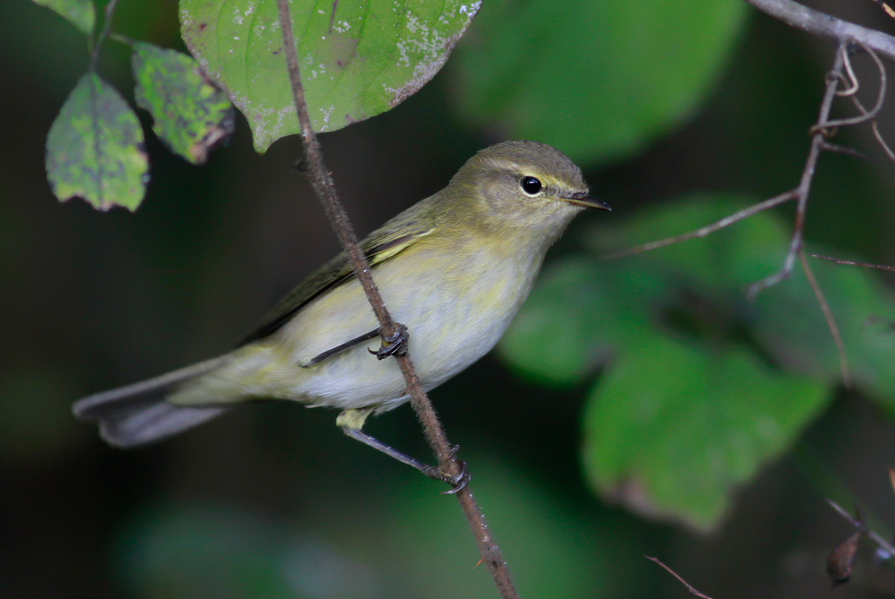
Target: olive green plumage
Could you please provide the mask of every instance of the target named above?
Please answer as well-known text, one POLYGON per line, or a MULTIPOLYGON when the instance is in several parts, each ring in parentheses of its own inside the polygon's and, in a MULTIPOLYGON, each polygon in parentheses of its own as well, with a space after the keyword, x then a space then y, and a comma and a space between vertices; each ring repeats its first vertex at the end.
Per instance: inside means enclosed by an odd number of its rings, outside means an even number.
MULTIPOLYGON (((373 276, 393 317, 409 329, 409 352, 424 388, 431 389, 468 366, 493 348, 528 294, 545 254, 574 216, 585 207, 609 209, 605 204, 590 197, 580 171, 563 153, 535 141, 504 142, 480 151, 461 168, 446 188, 404 211, 368 236, 361 245, 371 264, 373 276)), ((203 422, 238 402, 266 398, 291 400, 309 405, 341 408, 340 426, 359 429, 368 414, 391 409, 406 401, 404 380, 394 360, 378 360, 367 350, 379 348, 378 324, 344 253, 324 265, 276 305, 243 344, 226 355, 140 383, 83 398, 73 406, 76 416, 99 424, 102 437, 115 446, 131 447, 159 440, 203 422)))

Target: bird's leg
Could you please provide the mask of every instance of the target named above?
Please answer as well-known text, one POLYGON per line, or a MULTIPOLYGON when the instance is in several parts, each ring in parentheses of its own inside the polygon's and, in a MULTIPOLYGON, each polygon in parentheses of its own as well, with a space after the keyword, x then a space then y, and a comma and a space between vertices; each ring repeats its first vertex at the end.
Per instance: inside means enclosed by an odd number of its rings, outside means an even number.
MULTIPOLYGON (((452 476, 442 472, 439 468, 420 461, 402 452, 365 433, 361 429, 364 420, 374 410, 370 409, 344 410, 337 419, 337 424, 346 435, 393 458, 398 461, 414 468, 430 478, 446 482, 452 486, 451 490, 444 492, 444 494, 454 494, 466 486, 471 477, 467 470, 465 461, 459 460, 462 469, 458 475, 452 476)), ((460 447, 454 444, 451 451, 451 456, 453 459, 460 447)))
POLYGON ((407 348, 409 335, 406 327, 398 322, 396 331, 391 336, 383 335, 380 331, 381 343, 381 347, 377 350, 367 350, 375 355, 381 360, 394 355, 402 356, 407 354, 407 348))

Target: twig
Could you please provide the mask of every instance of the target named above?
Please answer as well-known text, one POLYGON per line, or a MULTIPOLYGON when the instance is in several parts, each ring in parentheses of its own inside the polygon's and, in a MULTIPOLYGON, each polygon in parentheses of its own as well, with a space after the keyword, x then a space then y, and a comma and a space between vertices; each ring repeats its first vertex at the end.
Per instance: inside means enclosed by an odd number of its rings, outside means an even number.
MULTIPOLYGON (((887 81, 886 70, 877 54, 870 48, 860 44, 876 63, 880 76, 879 90, 876 103, 873 108, 869 111, 865 109, 855 94, 857 90, 857 83, 855 82, 853 89, 842 92, 837 92, 837 95, 849 95, 862 114, 856 117, 836 120, 817 125, 812 129, 812 133, 821 129, 829 130, 838 127, 860 124, 869 120, 874 120, 883 106, 885 100, 887 81)), ((850 63, 847 58, 848 55, 846 51, 843 55, 843 62, 850 70, 850 63)), ((854 73, 849 73, 850 77, 854 77, 854 73)))
POLYGON ((710 599, 712 598, 700 592, 687 582, 673 570, 662 562, 657 558, 649 556, 643 556, 656 563, 672 575, 685 586, 686 586, 691 593, 703 599, 710 599))
POLYGON ((607 254, 601 257, 608 259, 619 258, 656 249, 694 238, 701 238, 717 231, 762 211, 784 203, 796 197, 796 191, 789 191, 744 209, 697 230, 651 242, 607 254))
POLYGON ((889 542, 872 530, 866 527, 866 524, 852 516, 834 501, 830 499, 827 499, 828 504, 853 526, 856 528, 866 528, 867 532, 867 537, 871 539, 879 547, 891 555, 895 555, 895 550, 889 542))
POLYGON ((798 200, 796 211, 794 230, 789 249, 782 268, 777 272, 747 287, 747 295, 750 299, 754 299, 760 291, 776 284, 790 276, 798 253, 802 249, 805 216, 810 189, 816 166, 824 141, 824 127, 828 122, 828 118, 841 76, 846 48, 846 41, 842 39, 836 53, 832 70, 827 79, 827 87, 822 101, 816 126, 814 128, 809 152, 799 185, 795 190, 798 200))
POLYGON ((844 344, 839 331, 835 318, 809 265, 804 253, 800 248, 799 255, 800 261, 809 283, 814 293, 816 299, 822 310, 829 329, 837 347, 839 358, 843 385, 847 390, 851 387, 849 366, 844 344))
MULTIPOLYGON (((392 319, 373 281, 368 264, 346 215, 338 200, 334 185, 324 163, 321 149, 311 126, 301 82, 288 0, 277 0, 280 25, 283 33, 284 49, 303 141, 308 172, 315 193, 319 197, 362 286, 380 323, 383 337, 393 337, 400 333, 399 325, 392 319)), ((409 356, 395 355, 406 382, 411 404, 422 424, 429 443, 438 457, 439 469, 452 477, 461 474, 461 467, 440 425, 429 400, 421 386, 409 356)), ((502 599, 518 599, 502 556, 467 485, 457 492, 456 496, 478 542, 481 557, 488 566, 502 599)))
POLYGON ((843 260, 836 258, 813 254, 808 254, 809 256, 833 262, 840 265, 848 265, 872 268, 884 271, 895 272, 895 266, 879 265, 862 262, 843 260))
POLYGON ((116 6, 119 0, 109 0, 104 9, 104 17, 103 26, 94 43, 88 38, 92 46, 89 50, 90 56, 90 60, 88 70, 92 72, 96 70, 97 65, 101 48, 105 40, 110 34, 112 19, 116 6))
POLYGON ((854 149, 836 144, 826 141, 822 145, 822 150, 842 154, 869 161, 881 161, 885 158, 864 153, 854 149))
POLYGON ((858 110, 865 116, 872 114, 869 118, 874 136, 890 160, 895 161, 895 155, 883 138, 879 130, 877 121, 875 117, 882 105, 887 85, 887 77, 885 67, 875 52, 871 49, 865 47, 865 49, 875 62, 880 74, 880 89, 876 106, 873 111, 867 111, 856 95, 851 96, 852 101, 858 110))
POLYGON ((749 4, 771 16, 793 27, 833 41, 838 45, 843 40, 851 40, 873 50, 895 61, 895 38, 882 32, 860 26, 806 7, 792 0, 744 0, 749 4))

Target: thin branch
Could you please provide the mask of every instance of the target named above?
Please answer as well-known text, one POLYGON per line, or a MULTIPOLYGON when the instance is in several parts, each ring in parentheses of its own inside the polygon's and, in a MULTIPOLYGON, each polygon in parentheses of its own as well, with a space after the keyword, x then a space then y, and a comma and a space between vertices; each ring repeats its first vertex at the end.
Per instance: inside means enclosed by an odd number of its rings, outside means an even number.
POLYGON ((696 589, 673 570, 657 558, 649 556, 643 556, 656 563, 672 575, 680 582, 687 587, 691 594, 693 594, 703 599, 712 599, 712 598, 702 593, 696 589))
POLYGON ((847 357, 844 344, 841 336, 834 316, 825 297, 810 268, 804 252, 800 249, 799 254, 799 258, 804 271, 817 301, 820 306, 826 320, 829 329, 837 347, 839 358, 843 385, 847 390, 851 387, 849 363, 847 357))
POLYGON ((647 243, 601 256, 605 259, 612 259, 624 257, 656 249, 694 238, 701 238, 706 236, 762 211, 784 203, 796 197, 796 191, 790 191, 744 209, 699 229, 682 234, 647 243))
POLYGON ((92 72, 96 70, 97 65, 101 48, 105 40, 110 34, 112 20, 115 8, 119 0, 109 0, 104 10, 104 19, 102 28, 90 50, 90 60, 88 70, 92 72))
POLYGON ((876 269, 891 272, 895 272, 895 266, 879 265, 862 262, 843 260, 836 258, 813 254, 808 254, 809 256, 833 262, 840 265, 850 265, 876 269))
POLYGON ((879 161, 886 160, 882 157, 864 153, 854 149, 825 141, 822 145, 822 150, 828 151, 833 153, 837 153, 850 156, 864 160, 871 161, 879 161))
POLYGON ((851 96, 857 93, 860 87, 860 83, 855 74, 848 53, 844 54, 844 67, 847 78, 847 88, 837 92, 837 96, 842 97, 851 96))
MULTIPOLYGON (((311 126, 302 86, 289 10, 288 0, 277 0, 280 25, 282 30, 286 60, 301 131, 310 180, 316 194, 320 199, 346 253, 380 323, 383 339, 398 339, 403 329, 391 317, 372 278, 368 264, 346 215, 338 200, 334 184, 324 163, 321 149, 311 126)), ((423 426, 431 447, 438 457, 439 469, 450 476, 460 476, 462 467, 440 425, 429 400, 421 385, 409 356, 394 354, 406 382, 412 406, 423 426)), ((489 531, 468 485, 455 493, 477 540, 481 556, 488 566, 502 599, 517 599, 517 595, 500 551, 489 531)))
POLYGON ((865 523, 852 516, 834 501, 830 499, 827 499, 828 504, 853 526, 856 528, 865 528, 867 531, 867 537, 871 539, 876 545, 891 555, 895 555, 895 548, 885 539, 867 527, 865 523))
POLYGON ((806 7, 792 0, 744 0, 749 4, 771 16, 793 27, 833 41, 838 45, 844 40, 851 40, 873 50, 895 61, 895 38, 882 32, 860 26, 806 7))
POLYGON ((810 189, 816 166, 824 141, 824 126, 829 122, 828 118, 841 76, 846 48, 846 41, 841 41, 836 53, 832 70, 827 79, 827 87, 822 101, 816 126, 814 128, 808 157, 805 164, 799 186, 795 189, 798 199, 793 236, 790 243, 790 247, 782 268, 777 272, 747 287, 747 295, 750 299, 754 299, 760 291, 776 284, 790 276, 798 253, 802 250, 805 216, 810 189))
POLYGON ((876 139, 887 155, 890 160, 895 161, 895 155, 888 145, 884 140, 878 128, 877 120, 876 122, 875 118, 871 123, 872 130, 876 139))
MULTIPOLYGON (((885 67, 876 53, 868 48, 864 48, 874 60, 880 74, 880 90, 876 107, 873 116, 869 119, 874 136, 890 160, 895 161, 895 155, 883 138, 879 130, 877 121, 875 117, 881 107, 887 85, 887 77, 885 67)), ((864 115, 870 114, 865 108, 855 94, 851 98, 857 109, 864 115)))
MULTIPOLYGON (((872 58, 875 62, 880 75, 879 89, 876 103, 870 111, 866 110, 858 99, 854 92, 858 90, 855 82, 854 91, 846 90, 848 93, 837 92, 837 95, 849 95, 862 114, 856 117, 836 120, 819 125, 812 129, 813 134, 815 128, 829 130, 838 127, 860 124, 861 123, 874 120, 880 111, 884 103, 885 99, 887 83, 887 77, 885 68, 877 54, 873 50, 868 47, 861 45, 864 49, 872 58)), ((848 54, 846 51, 843 55, 843 62, 850 69, 850 62, 847 58, 848 54)), ((850 77, 854 77, 854 73, 850 73, 850 77)))

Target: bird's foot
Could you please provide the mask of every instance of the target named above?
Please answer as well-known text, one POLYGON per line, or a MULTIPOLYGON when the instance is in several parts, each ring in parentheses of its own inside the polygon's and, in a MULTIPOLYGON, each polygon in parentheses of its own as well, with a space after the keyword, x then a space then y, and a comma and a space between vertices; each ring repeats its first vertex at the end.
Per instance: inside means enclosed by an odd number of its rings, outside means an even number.
POLYGON ((395 332, 391 335, 385 335, 380 332, 381 342, 381 347, 377 350, 367 350, 381 360, 391 356, 406 356, 409 336, 406 326, 398 323, 395 332))
POLYGON ((450 454, 450 459, 456 460, 460 467, 460 471, 454 475, 447 474, 434 468, 432 469, 437 471, 429 476, 449 484, 452 488, 441 493, 448 495, 457 493, 466 487, 471 478, 471 474, 468 472, 466 462, 462 460, 456 459, 456 455, 459 450, 459 445, 453 445, 450 454))

